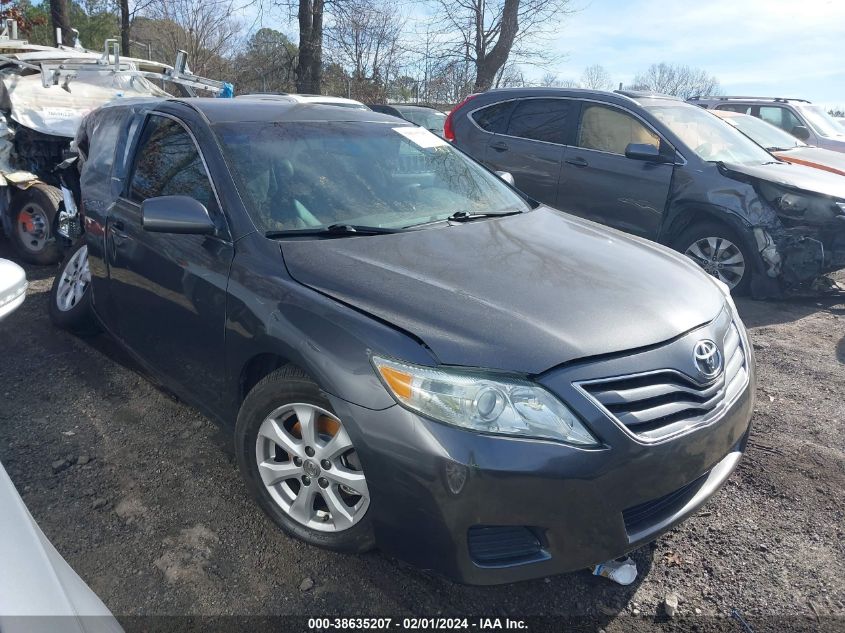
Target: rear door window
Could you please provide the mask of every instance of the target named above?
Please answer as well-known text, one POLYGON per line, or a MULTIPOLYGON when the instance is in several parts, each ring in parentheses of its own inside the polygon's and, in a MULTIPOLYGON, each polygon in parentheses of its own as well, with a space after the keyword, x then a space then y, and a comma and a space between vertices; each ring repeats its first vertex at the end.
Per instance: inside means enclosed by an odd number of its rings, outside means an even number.
POLYGON ((718 105, 715 109, 719 110, 736 112, 746 114, 751 114, 752 106, 748 105, 738 104, 729 104, 725 105, 718 105))
POLYGON ((571 100, 565 99, 525 99, 519 101, 510 119, 507 131, 507 135, 523 138, 561 144, 565 144, 567 136, 567 126, 573 110, 573 104, 571 100))
POLYGON ((514 105, 514 101, 507 101, 494 104, 478 110, 470 115, 476 123, 484 130, 488 132, 501 134, 505 132, 507 127, 508 121, 514 105))
POLYGON ((628 145, 632 143, 647 144, 660 148, 660 138, 635 117, 618 109, 601 105, 585 104, 581 118, 578 134, 577 143, 578 147, 623 155, 628 145))

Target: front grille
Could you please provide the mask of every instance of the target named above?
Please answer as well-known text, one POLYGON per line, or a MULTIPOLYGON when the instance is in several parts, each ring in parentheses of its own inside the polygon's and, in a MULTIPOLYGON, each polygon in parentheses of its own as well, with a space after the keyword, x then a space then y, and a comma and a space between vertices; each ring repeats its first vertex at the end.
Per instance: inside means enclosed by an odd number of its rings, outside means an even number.
POLYGON ((490 566, 518 564, 542 559, 547 557, 544 553, 539 539, 533 531, 527 527, 521 526, 473 526, 468 531, 468 545, 471 558, 478 564, 490 566))
POLYGON ((639 533, 667 517, 679 509, 691 499, 703 485, 707 478, 708 472, 682 487, 662 497, 623 510, 623 517, 627 533, 631 535, 639 533))
POLYGON ((691 426, 715 416, 741 393, 748 381, 747 362, 737 324, 731 323, 723 341, 722 349, 724 368, 719 377, 707 384, 700 384, 679 371, 667 369, 633 375, 596 380, 579 384, 592 398, 623 425, 643 439, 656 440, 678 433, 691 426))

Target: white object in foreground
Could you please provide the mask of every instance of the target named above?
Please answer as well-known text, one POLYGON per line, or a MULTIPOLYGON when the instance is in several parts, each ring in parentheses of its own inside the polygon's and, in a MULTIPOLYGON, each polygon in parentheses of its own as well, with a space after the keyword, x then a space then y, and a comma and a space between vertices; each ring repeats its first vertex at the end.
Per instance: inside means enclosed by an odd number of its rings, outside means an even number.
POLYGON ((28 284, 24 270, 19 266, 13 262, 4 259, 0 259, 0 321, 20 306, 23 302, 25 298, 28 284))

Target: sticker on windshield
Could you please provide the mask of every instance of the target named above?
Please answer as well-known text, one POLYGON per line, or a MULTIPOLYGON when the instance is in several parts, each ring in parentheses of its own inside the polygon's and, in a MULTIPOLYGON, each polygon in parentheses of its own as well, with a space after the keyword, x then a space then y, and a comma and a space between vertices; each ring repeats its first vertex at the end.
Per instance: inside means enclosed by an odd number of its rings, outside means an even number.
POLYGON ((396 132, 405 137, 413 143, 418 146, 425 149, 438 147, 447 145, 447 142, 443 139, 423 128, 419 127, 409 127, 403 127, 391 128, 396 132))

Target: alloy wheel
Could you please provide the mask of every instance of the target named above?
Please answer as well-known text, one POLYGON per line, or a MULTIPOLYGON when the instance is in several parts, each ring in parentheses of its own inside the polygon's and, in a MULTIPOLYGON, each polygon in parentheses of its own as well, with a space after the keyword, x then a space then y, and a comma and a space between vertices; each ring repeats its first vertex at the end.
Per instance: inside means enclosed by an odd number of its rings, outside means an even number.
POLYGON ((67 312, 76 306, 82 298, 91 281, 88 259, 87 246, 81 246, 70 258, 64 268, 58 280, 58 289, 56 295, 56 305, 60 311, 67 312))
POLYGON ((296 403, 280 407, 272 411, 260 425, 256 442, 256 458, 259 473, 266 489, 276 504, 290 517, 301 525, 318 531, 337 532, 349 529, 361 520, 369 507, 369 493, 365 477, 351 440, 339 419, 327 410, 310 404, 296 403))
POLYGON ((692 243, 683 253, 698 264, 708 273, 717 278, 732 289, 738 285, 744 276, 746 266, 744 257, 738 246, 726 238, 720 237, 704 237, 692 243))

